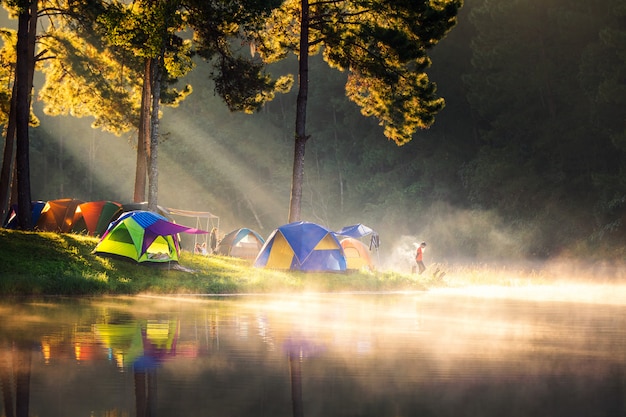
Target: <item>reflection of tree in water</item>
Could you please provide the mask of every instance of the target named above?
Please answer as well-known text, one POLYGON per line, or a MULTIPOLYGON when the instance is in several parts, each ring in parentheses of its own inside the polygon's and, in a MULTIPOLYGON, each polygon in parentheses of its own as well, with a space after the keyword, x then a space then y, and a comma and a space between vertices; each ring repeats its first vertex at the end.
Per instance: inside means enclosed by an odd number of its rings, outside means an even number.
POLYGON ((106 314, 104 321, 93 325, 100 342, 110 351, 110 356, 121 370, 132 366, 134 380, 136 412, 136 417, 150 417, 156 415, 157 391, 157 370, 165 359, 175 357, 177 353, 176 349, 180 332, 180 321, 176 319, 146 319, 138 320, 129 315, 118 314, 106 314))
POLYGON ((136 405, 136 417, 151 417, 156 415, 157 385, 157 369, 166 358, 175 356, 180 329, 180 322, 177 320, 148 320, 140 325, 143 350, 143 354, 133 362, 136 405))
POLYGON ((141 366, 134 366, 134 373, 135 394, 136 402, 136 417, 149 417, 156 415, 155 410, 157 387, 157 380, 156 367, 150 368, 144 368, 141 366))
POLYGON ((293 417, 303 417, 302 394, 302 377, 301 373, 302 367, 302 357, 296 352, 289 352, 288 355, 289 359, 292 395, 293 417))
POLYGON ((28 417, 29 413, 30 382, 31 368, 31 352, 30 345, 26 343, 20 343, 3 343, 0 349, 0 382, 2 389, 4 408, 4 413, 6 417, 28 417), (12 378, 15 382, 15 387, 13 387, 12 378))
POLYGON ((282 349, 288 354, 291 383, 293 417, 303 417, 302 384, 302 363, 305 358, 317 355, 324 349, 321 346, 311 341, 304 338, 289 337, 284 343, 282 349))

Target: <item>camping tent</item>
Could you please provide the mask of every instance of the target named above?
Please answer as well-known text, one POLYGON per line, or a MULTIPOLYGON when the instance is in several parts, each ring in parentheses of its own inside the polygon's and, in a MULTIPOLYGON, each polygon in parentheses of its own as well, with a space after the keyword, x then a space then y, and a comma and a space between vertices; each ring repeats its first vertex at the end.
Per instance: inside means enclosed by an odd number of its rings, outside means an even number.
POLYGON ((354 238, 359 238, 370 235, 370 234, 375 233, 372 229, 364 225, 359 223, 354 225, 344 227, 340 231, 334 232, 338 235, 354 238))
POLYGON ((106 230, 108 226, 114 218, 117 218, 122 211, 122 205, 116 202, 108 201, 95 201, 83 203, 79 205, 76 212, 79 217, 74 223, 71 231, 79 233, 85 231, 90 235, 96 235, 101 236, 106 230))
POLYGON ((231 256, 245 259, 254 260, 260 251, 265 241, 257 232, 247 228, 239 228, 241 229, 236 229, 226 234, 217 247, 216 252, 221 255, 231 256))
MULTIPOLYGON (((177 216, 185 218, 195 218, 195 228, 214 231, 211 235, 216 235, 219 228, 219 217, 209 212, 194 211, 171 208, 166 208, 170 216, 177 216)), ((194 235, 193 247, 187 249, 192 250, 198 243, 198 236, 194 235)), ((203 244, 208 245, 206 234, 203 239, 203 244)), ((177 221, 177 223, 184 223, 185 219, 181 221, 177 221)), ((215 250, 215 247, 211 248, 215 250)))
POLYGON ((84 202, 76 199, 64 198, 66 199, 49 200, 41 211, 40 217, 35 224, 35 229, 41 231, 68 233, 72 230, 74 223, 81 217, 77 212, 77 207, 84 202))
POLYGON ((372 271, 375 269, 370 256, 367 246, 359 240, 354 238, 345 238, 340 241, 346 260, 346 265, 348 270, 355 270, 368 269, 372 271))
MULTIPOLYGON (((379 236, 374 230, 364 225, 359 223, 351 226, 347 226, 334 233, 338 236, 341 236, 349 238, 358 239, 362 238, 366 236, 370 236, 369 250, 371 251, 375 249, 378 256, 378 250, 380 245, 380 241, 379 236)), ((369 268, 373 270, 373 266, 369 268)))
MULTIPOLYGON (((16 229, 18 224, 17 213, 17 204, 13 204, 3 224, 3 227, 9 229, 16 229)), ((31 201, 31 220, 32 224, 36 224, 46 203, 45 201, 31 201)))
POLYGON ((126 257, 139 262, 163 262, 178 261, 179 250, 177 234, 182 232, 189 233, 209 233, 205 231, 175 224, 168 221, 164 216, 148 211, 130 211, 123 214, 111 224, 93 251, 94 254, 102 254, 126 257))
POLYGON ((255 260, 254 265, 258 267, 307 271, 346 271, 346 260, 341 246, 334 233, 323 227, 314 223, 304 222, 294 222, 280 227, 272 232, 255 260))
POLYGON ((379 248, 379 235, 372 229, 364 225, 359 223, 351 226, 347 226, 343 228, 339 231, 335 232, 336 235, 358 239, 367 236, 371 236, 369 248, 370 250, 379 248))
MULTIPOLYGON (((133 202, 127 203, 122 205, 122 212, 139 211, 148 211, 148 202, 133 202)), ((169 221, 173 221, 172 220, 168 209, 161 206, 157 204, 157 213, 164 217, 169 221)))

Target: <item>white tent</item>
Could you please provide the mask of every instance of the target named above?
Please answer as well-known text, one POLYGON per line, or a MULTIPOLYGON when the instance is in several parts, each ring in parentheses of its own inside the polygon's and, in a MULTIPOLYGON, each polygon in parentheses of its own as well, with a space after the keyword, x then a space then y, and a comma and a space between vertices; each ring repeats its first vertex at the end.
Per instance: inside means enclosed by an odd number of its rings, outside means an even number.
MULTIPOLYGON (((212 231, 213 228, 219 230, 219 217, 209 212, 193 211, 170 208, 167 208, 170 215, 191 218, 195 218, 195 226, 187 225, 187 226, 208 231, 212 231)), ((194 235, 194 248, 198 242, 198 239, 203 239, 203 243, 207 245, 207 240, 210 235, 206 234, 201 236, 194 235)))

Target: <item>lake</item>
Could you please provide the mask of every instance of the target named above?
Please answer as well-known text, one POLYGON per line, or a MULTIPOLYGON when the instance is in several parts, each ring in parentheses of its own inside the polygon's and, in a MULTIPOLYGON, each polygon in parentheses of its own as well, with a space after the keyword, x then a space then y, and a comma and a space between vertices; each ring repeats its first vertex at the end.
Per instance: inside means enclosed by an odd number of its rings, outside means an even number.
POLYGON ((624 287, 576 285, 546 287, 447 289, 411 293, 278 295, 215 297, 160 297, 46 298, 0 301, 0 371, 2 416, 129 416, 320 417, 339 416, 388 417, 415 416, 626 416, 626 300, 624 287))

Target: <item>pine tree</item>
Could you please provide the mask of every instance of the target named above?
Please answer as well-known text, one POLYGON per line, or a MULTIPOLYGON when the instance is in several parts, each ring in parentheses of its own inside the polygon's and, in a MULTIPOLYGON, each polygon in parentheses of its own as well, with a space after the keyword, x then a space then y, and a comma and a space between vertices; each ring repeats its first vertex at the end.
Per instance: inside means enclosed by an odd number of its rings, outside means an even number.
POLYGON ((384 135, 399 145, 409 142, 417 129, 429 127, 434 121, 434 115, 444 107, 444 100, 436 96, 436 87, 424 72, 430 65, 428 51, 454 27, 458 10, 462 5, 462 0, 418 1, 385 1, 333 0, 328 1, 288 0, 275 12, 258 40, 258 52, 269 62, 284 58, 291 51, 299 56, 298 92, 293 171, 289 217, 289 222, 300 221, 305 146, 309 137, 306 133, 306 106, 308 90, 308 54, 322 53, 325 61, 332 67, 349 72, 346 87, 347 97, 361 107, 362 115, 375 117, 384 127, 384 135))

